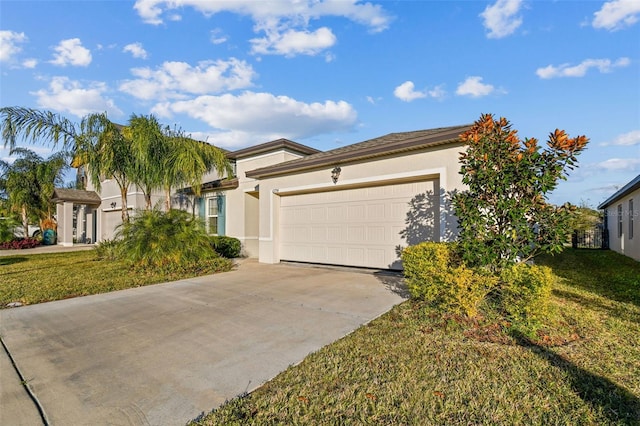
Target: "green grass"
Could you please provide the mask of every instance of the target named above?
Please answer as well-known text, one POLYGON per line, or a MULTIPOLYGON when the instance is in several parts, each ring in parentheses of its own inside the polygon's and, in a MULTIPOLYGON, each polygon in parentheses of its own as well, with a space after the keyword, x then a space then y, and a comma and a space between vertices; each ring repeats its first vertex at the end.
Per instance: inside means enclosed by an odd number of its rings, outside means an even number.
POLYGON ((540 332, 538 341, 533 342, 513 332, 508 323, 489 314, 473 320, 437 313, 414 301, 408 301, 348 336, 310 355, 300 364, 290 368, 251 394, 234 399, 196 422, 203 425, 300 424, 466 425, 471 424, 511 425, 515 424, 552 425, 640 425, 640 304, 637 296, 640 283, 640 264, 610 251, 569 251, 557 257, 540 259, 559 275, 551 301, 553 314, 540 332))
POLYGON ((26 305, 118 290, 142 286, 228 270, 231 268, 231 262, 221 258, 207 263, 201 270, 190 273, 162 273, 157 270, 143 273, 135 271, 121 261, 97 260, 96 253, 92 250, 64 253, 27 255, 18 254, 14 256, 0 257, 0 308, 4 308, 10 302, 20 302, 26 305))

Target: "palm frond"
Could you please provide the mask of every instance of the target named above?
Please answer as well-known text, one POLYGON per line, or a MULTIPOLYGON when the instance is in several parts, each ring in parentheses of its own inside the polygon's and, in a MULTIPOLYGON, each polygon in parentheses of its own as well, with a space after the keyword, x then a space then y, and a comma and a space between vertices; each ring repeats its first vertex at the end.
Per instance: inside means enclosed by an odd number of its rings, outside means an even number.
POLYGON ((25 141, 36 143, 48 142, 56 146, 60 144, 66 149, 71 147, 78 133, 75 124, 61 115, 48 111, 43 111, 35 109, 22 107, 4 107, 0 109, 0 124, 2 139, 5 147, 14 148, 17 140, 21 137, 25 141))

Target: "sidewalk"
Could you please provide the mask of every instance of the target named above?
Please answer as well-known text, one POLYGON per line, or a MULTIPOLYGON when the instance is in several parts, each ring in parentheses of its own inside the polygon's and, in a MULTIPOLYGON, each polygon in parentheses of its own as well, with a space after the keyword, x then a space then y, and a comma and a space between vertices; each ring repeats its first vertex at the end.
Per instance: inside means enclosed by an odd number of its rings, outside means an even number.
POLYGON ((86 250, 90 250, 96 246, 92 244, 75 244, 72 246, 64 246, 60 245, 42 246, 42 245, 37 247, 28 249, 12 250, 0 250, 0 257, 7 256, 38 254, 68 252, 86 250))

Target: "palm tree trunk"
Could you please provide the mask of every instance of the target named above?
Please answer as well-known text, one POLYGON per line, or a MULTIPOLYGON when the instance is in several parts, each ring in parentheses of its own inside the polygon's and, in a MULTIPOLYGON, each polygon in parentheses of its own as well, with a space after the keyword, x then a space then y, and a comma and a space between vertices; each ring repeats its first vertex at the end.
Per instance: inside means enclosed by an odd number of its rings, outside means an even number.
POLYGON ((127 188, 123 188, 121 187, 120 189, 121 193, 121 197, 122 211, 121 215, 122 219, 122 222, 125 223, 129 221, 129 217, 127 203, 127 188))
POLYGON ((21 213, 22 225, 24 229, 24 234, 25 238, 29 238, 29 231, 28 224, 29 226, 28 220, 27 209, 26 205, 22 205, 21 209, 21 213))
POLYGON ((171 188, 170 186, 166 188, 165 189, 165 204, 166 210, 167 212, 171 210, 171 188))

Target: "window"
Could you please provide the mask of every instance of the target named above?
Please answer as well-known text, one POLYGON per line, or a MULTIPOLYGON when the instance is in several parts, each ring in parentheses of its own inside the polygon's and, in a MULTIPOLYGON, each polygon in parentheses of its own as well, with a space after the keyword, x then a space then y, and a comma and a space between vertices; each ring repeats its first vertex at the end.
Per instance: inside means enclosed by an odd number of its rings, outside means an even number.
POLYGON ((634 210, 633 199, 629 199, 629 228, 628 233, 629 239, 633 239, 634 216, 634 210))
POLYGON ((214 195, 204 198, 205 202, 204 207, 204 217, 206 224, 206 229, 209 234, 220 235, 225 235, 225 197, 221 194, 214 195))
POLYGON ((618 237, 622 239, 623 231, 623 221, 622 204, 617 205, 617 213, 618 233, 618 237))

